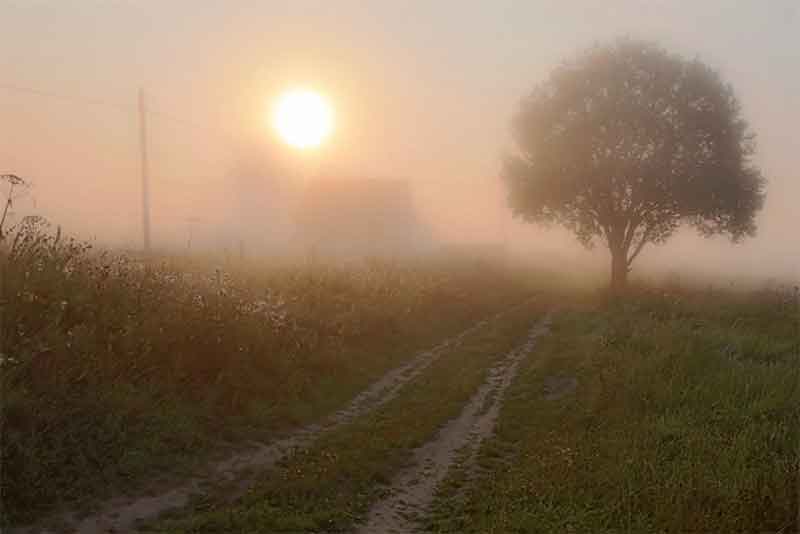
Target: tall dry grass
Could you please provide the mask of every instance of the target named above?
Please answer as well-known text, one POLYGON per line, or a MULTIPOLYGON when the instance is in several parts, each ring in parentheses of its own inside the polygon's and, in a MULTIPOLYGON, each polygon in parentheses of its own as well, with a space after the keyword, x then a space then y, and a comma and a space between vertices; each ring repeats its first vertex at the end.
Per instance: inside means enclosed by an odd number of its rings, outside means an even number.
POLYGON ((1 245, 2 305, 2 484, 3 517, 13 522, 32 520, 60 501, 73 502, 134 486, 159 471, 172 471, 217 449, 220 440, 267 439, 282 429, 312 419, 340 405, 376 376, 412 353, 486 315, 525 297, 530 285, 520 276, 487 261, 438 258, 397 263, 373 259, 342 267, 317 263, 279 267, 251 261, 221 269, 195 258, 156 257, 146 260, 94 249, 84 243, 49 231, 43 220, 29 220, 1 245))

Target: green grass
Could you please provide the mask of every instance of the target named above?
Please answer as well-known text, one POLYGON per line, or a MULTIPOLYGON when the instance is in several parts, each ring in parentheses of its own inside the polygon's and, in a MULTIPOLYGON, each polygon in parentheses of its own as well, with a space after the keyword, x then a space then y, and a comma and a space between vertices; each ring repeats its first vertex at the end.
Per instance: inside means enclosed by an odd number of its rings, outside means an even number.
POLYGON ((499 422, 497 436, 481 448, 480 463, 485 471, 461 499, 458 490, 461 473, 454 473, 439 494, 428 527, 436 532, 796 532, 799 505, 798 480, 800 465, 800 367, 797 312, 785 294, 721 294, 684 293, 639 295, 614 303, 574 306, 558 315, 551 335, 543 339, 509 394, 499 422), (558 400, 545 401, 543 391, 548 377, 571 376, 579 381, 576 391, 558 400))
POLYGON ((409 460, 414 449, 433 437, 439 427, 458 414, 485 378, 489 367, 523 339, 541 308, 542 304, 526 306, 467 337, 461 347, 448 351, 394 399, 374 413, 324 437, 310 448, 293 454, 275 470, 265 473, 246 497, 234 504, 216 502, 212 499, 200 501, 192 508, 181 511, 182 519, 165 520, 153 529, 161 532, 178 533, 201 532, 297 532, 342 531, 351 527, 386 490, 386 485, 409 460))
POLYGON ((38 519, 62 504, 74 509, 116 492, 135 493, 154 485, 162 487, 247 439, 272 439, 276 434, 334 411, 388 369, 480 319, 520 301, 530 290, 532 281, 488 262, 433 259, 401 263, 372 260, 344 267, 317 263, 278 267, 255 262, 230 265, 223 272, 198 259, 160 257, 143 260, 93 250, 76 241, 48 234, 33 224, 0 244, 0 300, 4 322, 0 337, 2 395, 1 522, 15 524, 38 519))

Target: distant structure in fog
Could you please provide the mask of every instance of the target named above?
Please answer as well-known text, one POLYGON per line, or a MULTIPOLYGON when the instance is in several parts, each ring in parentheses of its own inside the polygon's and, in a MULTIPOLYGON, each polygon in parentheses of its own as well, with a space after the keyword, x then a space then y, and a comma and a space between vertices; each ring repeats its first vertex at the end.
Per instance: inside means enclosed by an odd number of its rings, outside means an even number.
POLYGON ((226 222, 219 227, 215 236, 215 246, 224 248, 237 255, 248 254, 282 254, 288 252, 294 233, 294 226, 291 216, 294 192, 286 172, 274 152, 259 145, 244 146, 238 162, 229 173, 231 192, 226 199, 227 204, 223 216, 226 222))
POLYGON ((297 206, 296 231, 298 243, 309 252, 326 256, 341 257, 365 255, 395 256, 419 252, 430 245, 430 233, 420 220, 414 204, 410 185, 406 180, 386 179, 344 178, 336 176, 313 181, 304 191, 297 206))
POLYGON ((423 252, 433 246, 432 232, 422 221, 416 208, 410 184, 407 180, 365 178, 332 173, 319 175, 302 185, 299 180, 293 180, 285 165, 270 154, 254 149, 243 157, 230 174, 231 194, 224 197, 220 224, 206 224, 184 242, 194 250, 222 250, 231 255, 304 256, 313 255, 335 259, 369 256, 385 256, 394 257, 423 252))

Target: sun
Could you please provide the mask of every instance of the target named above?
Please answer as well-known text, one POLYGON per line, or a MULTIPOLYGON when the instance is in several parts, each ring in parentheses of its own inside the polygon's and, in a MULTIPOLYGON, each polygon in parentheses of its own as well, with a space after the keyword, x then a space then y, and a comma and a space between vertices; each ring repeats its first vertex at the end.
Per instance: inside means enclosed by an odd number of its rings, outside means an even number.
POLYGON ((273 125, 282 139, 292 147, 300 149, 313 148, 319 146, 330 134, 333 128, 333 110, 325 98, 315 91, 303 89, 296 89, 283 93, 277 101, 273 109, 272 120, 273 125))

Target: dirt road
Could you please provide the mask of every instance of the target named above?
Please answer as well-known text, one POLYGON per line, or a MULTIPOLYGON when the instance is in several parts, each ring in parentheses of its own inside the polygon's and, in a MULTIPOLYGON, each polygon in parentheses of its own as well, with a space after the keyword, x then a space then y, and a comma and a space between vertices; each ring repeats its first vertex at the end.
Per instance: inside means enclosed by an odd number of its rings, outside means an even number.
POLYGON ((526 342, 511 352, 490 370, 486 381, 473 395, 458 417, 447 423, 434 438, 414 451, 414 459, 412 465, 396 477, 392 482, 389 496, 372 507, 364 524, 357 530, 360 534, 375 533, 406 533, 415 531, 419 520, 433 499, 437 486, 441 483, 456 460, 458 455, 466 451, 469 462, 474 461, 475 453, 483 440, 491 436, 503 401, 504 393, 515 377, 521 362, 533 349, 536 339, 548 330, 549 316, 532 327, 526 342))
POLYGON ((186 506, 192 495, 202 493, 202 488, 210 482, 226 481, 232 484, 229 497, 233 498, 244 493, 253 480, 247 473, 268 469, 294 449, 307 447, 323 434, 332 431, 368 414, 394 398, 403 387, 426 370, 444 352, 458 347, 467 336, 525 304, 522 304, 480 321, 428 350, 419 353, 403 365, 389 371, 352 400, 349 404, 320 422, 308 425, 281 439, 267 443, 259 443, 253 448, 212 465, 207 471, 207 475, 195 477, 178 486, 157 495, 133 498, 127 497, 114 498, 101 504, 98 512, 82 518, 69 514, 47 520, 47 524, 61 525, 57 530, 35 526, 12 529, 11 534, 54 534, 62 532, 79 532, 83 534, 103 534, 135 531, 137 522, 154 518, 166 511, 186 506))

